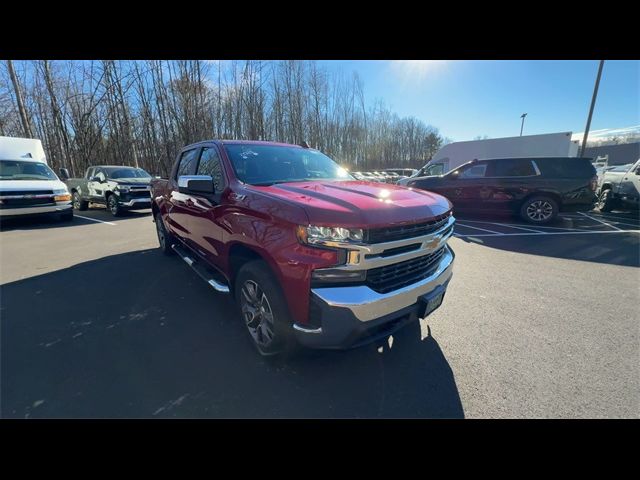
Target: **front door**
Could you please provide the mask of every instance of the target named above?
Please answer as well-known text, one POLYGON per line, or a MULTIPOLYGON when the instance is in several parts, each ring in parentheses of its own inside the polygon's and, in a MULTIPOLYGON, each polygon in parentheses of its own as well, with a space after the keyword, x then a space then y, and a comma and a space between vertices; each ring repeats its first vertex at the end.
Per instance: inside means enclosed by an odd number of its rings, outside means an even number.
POLYGON ((456 209, 468 211, 481 210, 486 206, 486 202, 492 197, 492 188, 485 177, 490 176, 490 162, 481 161, 468 165, 464 166, 457 170, 457 174, 453 172, 445 177, 445 185, 443 189, 443 193, 453 204, 456 209))
POLYGON ((220 268, 223 267, 220 261, 220 254, 223 244, 223 235, 224 229, 220 220, 224 209, 221 201, 222 195, 226 187, 226 180, 220 156, 216 146, 212 145, 202 148, 195 175, 206 175, 212 177, 214 184, 214 195, 190 195, 190 223, 192 247, 212 264, 220 268))

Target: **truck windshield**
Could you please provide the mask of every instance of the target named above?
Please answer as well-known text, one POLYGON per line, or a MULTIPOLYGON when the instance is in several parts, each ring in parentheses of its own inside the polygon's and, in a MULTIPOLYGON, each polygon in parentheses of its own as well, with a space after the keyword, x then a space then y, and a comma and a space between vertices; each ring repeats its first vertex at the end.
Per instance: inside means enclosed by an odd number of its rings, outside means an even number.
POLYGON ((105 169, 107 173, 109 178, 115 179, 132 178, 150 178, 150 174, 144 170, 139 168, 120 168, 116 169, 105 169))
POLYGON ((234 169, 237 177, 243 182, 248 184, 265 186, 280 183, 319 180, 356 180, 346 170, 338 165, 331 159, 317 150, 273 145, 258 145, 230 144, 225 147, 234 169))
POLYGON ((0 180, 40 180, 45 181, 58 179, 54 172, 45 164, 41 162, 6 160, 0 160, 0 180))

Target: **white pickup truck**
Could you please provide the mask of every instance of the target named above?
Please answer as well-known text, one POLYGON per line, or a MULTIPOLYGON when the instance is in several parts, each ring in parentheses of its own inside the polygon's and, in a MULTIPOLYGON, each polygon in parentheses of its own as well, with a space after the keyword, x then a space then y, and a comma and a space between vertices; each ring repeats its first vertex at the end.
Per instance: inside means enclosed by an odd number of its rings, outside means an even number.
POLYGON ((40 140, 8 137, 0 137, 0 219, 4 220, 8 218, 41 215, 55 215, 63 221, 69 221, 73 219, 73 212, 70 193, 65 185, 47 164, 40 140))
POLYGON ((600 182, 598 202, 598 208, 603 212, 608 212, 616 208, 629 208, 638 209, 640 206, 640 160, 627 169, 619 169, 615 168, 605 171, 600 182))

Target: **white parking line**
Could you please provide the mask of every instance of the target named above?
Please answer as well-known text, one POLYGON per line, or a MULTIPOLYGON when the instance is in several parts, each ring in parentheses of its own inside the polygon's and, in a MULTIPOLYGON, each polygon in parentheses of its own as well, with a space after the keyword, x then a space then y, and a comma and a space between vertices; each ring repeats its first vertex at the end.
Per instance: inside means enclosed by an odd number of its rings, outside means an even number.
MULTIPOLYGON (((467 220, 466 219, 463 221, 470 223, 478 223, 491 225, 504 226, 511 228, 514 228, 532 232, 541 233, 539 230, 535 230, 528 228, 526 228, 516 225, 502 223, 490 222, 475 221, 467 220)), ((475 228, 476 227, 472 227, 468 226, 471 228, 475 228)))
POLYGON ((556 232, 525 233, 501 233, 496 235, 492 234, 462 234, 456 233, 455 236, 458 237, 478 237, 501 236, 527 236, 550 235, 566 235, 589 234, 633 233, 640 233, 640 230, 609 230, 605 231, 578 231, 556 232))
POLYGON ((101 223, 115 226, 117 224, 113 223, 104 221, 88 217, 81 216, 76 214, 74 214, 75 217, 80 218, 87 220, 88 220, 101 223))
POLYGON ((622 230, 618 228, 605 222, 590 216, 584 213, 580 212, 577 212, 582 216, 590 219, 600 223, 604 225, 619 231, 621 231, 622 230))
POLYGON ((456 225, 459 226, 463 227, 470 228, 491 233, 497 235, 504 235, 500 232, 498 232, 490 230, 477 227, 474 227, 469 225, 465 225, 461 223, 457 222, 456 225))

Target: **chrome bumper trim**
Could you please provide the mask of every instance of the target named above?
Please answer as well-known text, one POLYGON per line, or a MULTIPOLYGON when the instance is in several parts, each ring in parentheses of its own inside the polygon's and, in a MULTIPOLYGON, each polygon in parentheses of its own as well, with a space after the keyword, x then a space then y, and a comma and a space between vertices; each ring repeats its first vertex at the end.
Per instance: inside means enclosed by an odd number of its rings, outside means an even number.
POLYGON ((26 215, 44 213, 52 213, 65 212, 73 208, 71 202, 57 202, 56 205, 43 206, 29 207, 7 208, 0 209, 0 217, 5 216, 11 216, 26 215))
POLYGON ((294 330, 296 330, 304 333, 315 334, 321 334, 322 332, 322 328, 307 328, 294 323, 293 326, 294 330))
POLYGON ((446 245, 445 251, 439 263, 437 270, 430 276, 416 283, 385 294, 379 293, 364 285, 345 287, 324 287, 311 289, 312 293, 329 307, 348 308, 359 321, 366 322, 393 313, 416 302, 420 296, 433 290, 440 285, 445 284, 452 276, 454 256, 453 251, 446 245))
POLYGON ((150 197, 148 198, 141 198, 133 199, 128 202, 121 202, 121 205, 131 207, 138 203, 142 203, 149 204, 149 207, 151 203, 151 199, 150 197))

